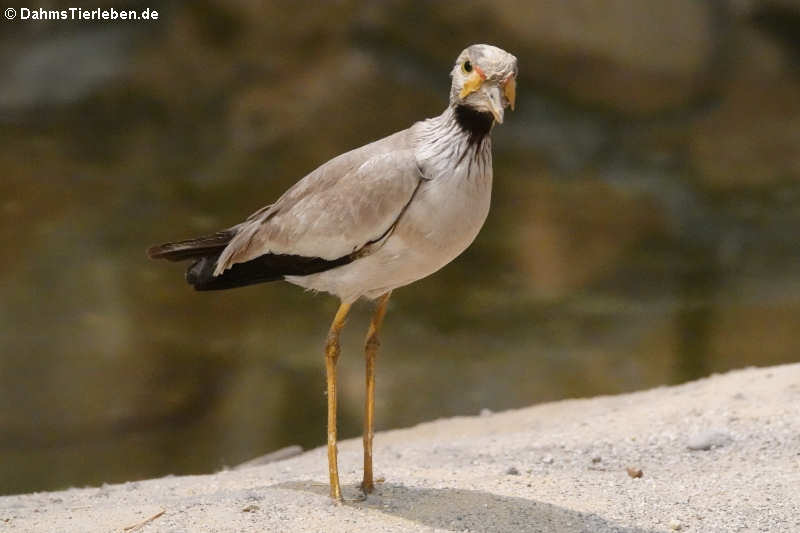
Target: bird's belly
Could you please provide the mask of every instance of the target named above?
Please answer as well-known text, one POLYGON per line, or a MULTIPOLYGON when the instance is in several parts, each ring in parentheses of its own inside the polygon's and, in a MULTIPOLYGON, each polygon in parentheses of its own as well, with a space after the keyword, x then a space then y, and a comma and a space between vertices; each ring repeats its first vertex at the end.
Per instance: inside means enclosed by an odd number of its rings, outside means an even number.
POLYGON ((457 182, 451 179, 438 182, 424 182, 392 233, 381 246, 372 253, 349 264, 327 271, 303 277, 296 276, 286 277, 287 281, 310 289, 332 293, 345 301, 353 301, 362 296, 374 298, 388 291, 414 282, 435 272, 453 260, 471 244, 480 230, 488 214, 491 194, 491 175, 477 182, 457 182))

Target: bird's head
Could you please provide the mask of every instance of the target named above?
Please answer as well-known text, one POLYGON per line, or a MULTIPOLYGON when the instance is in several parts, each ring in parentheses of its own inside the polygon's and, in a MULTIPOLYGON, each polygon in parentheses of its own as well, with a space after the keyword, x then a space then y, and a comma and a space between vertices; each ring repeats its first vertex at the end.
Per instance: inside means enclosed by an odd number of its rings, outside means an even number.
POLYGON ((462 105, 484 113, 491 113, 497 123, 503 123, 504 108, 509 106, 514 110, 517 72, 517 57, 497 47, 485 44, 475 44, 465 49, 458 57, 451 73, 452 81, 450 97, 451 105, 462 105))

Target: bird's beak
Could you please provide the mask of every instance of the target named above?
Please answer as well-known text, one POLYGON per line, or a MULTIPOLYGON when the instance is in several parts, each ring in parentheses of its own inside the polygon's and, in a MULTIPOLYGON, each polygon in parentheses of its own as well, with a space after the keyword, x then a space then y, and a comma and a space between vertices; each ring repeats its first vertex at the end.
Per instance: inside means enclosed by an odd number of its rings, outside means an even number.
POLYGON ((486 97, 487 104, 495 120, 499 124, 503 124, 504 110, 502 101, 501 90, 499 86, 493 84, 489 85, 484 88, 483 92, 486 97))
POLYGON ((505 97, 509 103, 512 110, 513 111, 515 107, 516 89, 516 81, 513 75, 507 79, 503 85, 505 97))

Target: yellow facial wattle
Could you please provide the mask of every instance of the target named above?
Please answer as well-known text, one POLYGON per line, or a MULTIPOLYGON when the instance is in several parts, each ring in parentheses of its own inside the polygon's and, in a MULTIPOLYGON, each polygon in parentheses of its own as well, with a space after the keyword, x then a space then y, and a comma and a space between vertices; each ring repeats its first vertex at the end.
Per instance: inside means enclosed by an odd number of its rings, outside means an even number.
POLYGON ((458 96, 463 100, 472 93, 479 89, 482 84, 484 80, 477 70, 473 70, 466 80, 458 96))

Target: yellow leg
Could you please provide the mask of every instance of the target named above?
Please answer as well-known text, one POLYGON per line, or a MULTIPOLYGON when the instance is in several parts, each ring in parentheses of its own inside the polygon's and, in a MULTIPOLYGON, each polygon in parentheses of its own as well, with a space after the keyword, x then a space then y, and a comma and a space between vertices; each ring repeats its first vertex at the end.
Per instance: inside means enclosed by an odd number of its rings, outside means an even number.
POLYGON ((375 358, 380 343, 378 337, 385 314, 391 290, 380 297, 368 331, 365 343, 366 377, 365 414, 363 439, 364 459, 363 480, 361 486, 365 494, 371 492, 374 488, 372 460, 372 448, 374 429, 375 358))
POLYGON ((336 367, 340 351, 339 344, 339 334, 345 323, 351 304, 342 302, 331 325, 327 339, 325 352, 326 358, 327 399, 328 403, 328 431, 327 435, 329 471, 330 479, 330 496, 337 501, 342 501, 338 472, 337 449, 337 424, 336 420, 337 412, 337 390, 336 367))

